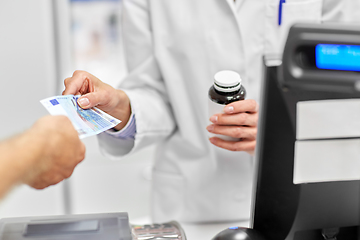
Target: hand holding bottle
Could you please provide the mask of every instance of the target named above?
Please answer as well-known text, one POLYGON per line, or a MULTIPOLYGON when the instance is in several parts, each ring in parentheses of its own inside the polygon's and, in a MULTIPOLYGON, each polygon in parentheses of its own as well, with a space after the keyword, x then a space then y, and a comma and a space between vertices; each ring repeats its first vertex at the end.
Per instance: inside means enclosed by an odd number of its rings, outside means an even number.
POLYGON ((241 83, 241 78, 239 74, 233 71, 224 70, 217 73, 214 77, 214 83, 209 90, 209 105, 210 121, 213 123, 206 128, 212 134, 209 140, 215 145, 219 147, 233 151, 245 151, 253 155, 255 149, 256 141, 258 114, 258 105, 255 100, 244 100, 246 96, 246 91, 244 87, 241 83))
POLYGON ((212 137, 209 139, 211 143, 219 147, 233 151, 243 151, 247 152, 253 156, 255 150, 257 130, 258 114, 258 105, 255 100, 249 99, 250 100, 237 101, 229 104, 224 107, 224 113, 215 114, 209 118, 212 124, 207 127, 207 130, 211 133, 225 135, 239 140, 235 141, 224 140, 218 137, 212 137))

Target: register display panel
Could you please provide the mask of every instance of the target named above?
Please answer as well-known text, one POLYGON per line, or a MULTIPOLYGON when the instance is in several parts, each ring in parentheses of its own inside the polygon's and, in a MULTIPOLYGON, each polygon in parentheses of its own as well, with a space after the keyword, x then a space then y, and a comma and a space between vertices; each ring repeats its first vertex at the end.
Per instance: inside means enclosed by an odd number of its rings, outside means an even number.
POLYGON ((354 71, 360 71, 360 45, 352 45, 330 44, 317 44, 315 50, 316 66, 321 69, 335 70, 354 71))

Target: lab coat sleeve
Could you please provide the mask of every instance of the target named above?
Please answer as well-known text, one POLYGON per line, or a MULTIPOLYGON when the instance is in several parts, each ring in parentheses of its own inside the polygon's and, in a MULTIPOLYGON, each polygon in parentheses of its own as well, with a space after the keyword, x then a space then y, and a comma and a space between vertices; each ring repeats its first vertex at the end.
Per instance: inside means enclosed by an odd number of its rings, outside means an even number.
POLYGON ((131 153, 147 146, 165 139, 175 130, 175 123, 168 97, 165 85, 154 54, 151 24, 148 7, 148 1, 144 0, 124 0, 122 8, 122 26, 124 47, 126 62, 129 74, 120 84, 120 88, 126 92, 130 99, 130 102, 136 118, 136 131, 135 140, 131 140, 115 139, 114 137, 103 134, 99 135, 99 144, 103 153, 111 158, 117 158, 131 153))

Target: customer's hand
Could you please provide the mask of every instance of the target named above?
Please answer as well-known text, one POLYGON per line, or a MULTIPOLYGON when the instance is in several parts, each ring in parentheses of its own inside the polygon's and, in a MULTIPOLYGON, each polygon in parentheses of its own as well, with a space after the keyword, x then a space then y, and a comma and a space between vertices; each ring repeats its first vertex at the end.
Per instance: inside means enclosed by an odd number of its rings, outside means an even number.
POLYGON ((75 71, 72 77, 67 78, 64 82, 65 86, 65 90, 63 91, 63 95, 73 94, 74 95, 84 95, 78 99, 78 105, 84 109, 87 109, 95 106, 116 118, 120 119, 122 122, 114 128, 118 130, 123 128, 126 124, 129 119, 131 112, 130 100, 126 94, 121 90, 116 89, 109 85, 101 81, 97 78, 89 73, 84 71, 75 71))
POLYGON ((209 139, 211 143, 217 146, 228 150, 235 151, 243 151, 247 152, 252 155, 254 154, 256 143, 257 128, 258 116, 258 105, 256 101, 249 99, 250 100, 245 100, 234 102, 225 106, 224 111, 225 113, 213 115, 209 120, 214 124, 208 125, 207 130, 212 133, 224 135, 241 139, 238 141, 226 141, 217 137, 213 137, 209 139))
POLYGON ((77 132, 68 118, 64 116, 47 116, 40 119, 25 133, 30 142, 28 145, 33 145, 30 149, 36 149, 36 151, 30 151, 34 156, 31 165, 31 167, 23 179, 23 182, 37 189, 41 189, 58 183, 71 176, 76 165, 84 159, 85 155, 85 147, 79 138, 77 132))

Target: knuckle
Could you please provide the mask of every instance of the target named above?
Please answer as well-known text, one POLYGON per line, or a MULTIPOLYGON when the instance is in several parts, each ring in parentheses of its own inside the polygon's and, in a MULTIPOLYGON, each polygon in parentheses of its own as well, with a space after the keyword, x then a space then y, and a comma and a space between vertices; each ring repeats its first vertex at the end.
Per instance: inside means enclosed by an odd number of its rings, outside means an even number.
POLYGON ((75 70, 73 74, 73 76, 79 75, 83 75, 84 73, 84 71, 80 70, 75 70))
POLYGON ((36 179, 36 180, 29 184, 28 185, 35 189, 40 190, 46 188, 46 184, 44 183, 43 179, 36 179))
POLYGON ((243 150, 243 148, 239 146, 235 146, 232 150, 234 152, 244 151, 243 150))
POLYGON ((89 78, 89 74, 85 71, 81 70, 77 70, 75 71, 73 76, 76 76, 76 79, 81 79, 83 81, 89 78))
POLYGON ((220 133, 219 130, 220 128, 218 127, 220 126, 215 124, 213 130, 214 133, 220 133))
POLYGON ((254 110, 258 109, 258 104, 255 100, 251 99, 249 99, 249 107, 254 110))
MULTIPOLYGON (((63 177, 65 178, 63 179, 66 179, 70 177, 72 175, 73 171, 71 170, 72 171, 67 171, 65 172, 63 177)), ((63 180, 62 178, 59 182, 63 180)))
POLYGON ((232 144, 229 148, 229 150, 234 152, 237 151, 241 151, 238 143, 234 143, 236 144, 232 144))
POLYGON ((244 131, 243 131, 242 127, 235 127, 234 132, 235 137, 237 138, 241 138, 243 134, 244 131))
POLYGON ((86 152, 86 151, 84 147, 81 151, 81 155, 80 160, 81 161, 85 158, 86 152))
POLYGON ((244 125, 247 119, 247 114, 239 114, 237 118, 237 123, 240 125, 244 125))
POLYGON ((223 116, 224 115, 220 114, 215 115, 217 116, 217 121, 216 122, 217 124, 221 124, 223 121, 223 116))
POLYGON ((252 135, 253 139, 256 139, 257 135, 257 129, 254 130, 252 135))
POLYGON ((66 78, 64 81, 64 85, 67 86, 69 84, 70 78, 66 78))
POLYGON ((244 151, 244 147, 242 142, 238 142, 235 146, 235 151, 244 151))
POLYGON ((256 146, 256 142, 254 140, 249 146, 247 150, 246 148, 246 151, 254 151, 256 146))
POLYGON ((37 184, 33 186, 32 187, 38 190, 41 190, 45 188, 46 186, 38 184, 37 184))
POLYGON ((64 179, 66 175, 64 174, 63 176, 59 175, 55 176, 52 180, 49 185, 54 185, 60 183, 63 179, 64 181, 64 179))
POLYGON ((86 150, 85 145, 80 141, 79 153, 80 155, 81 160, 80 161, 85 158, 86 150))
POLYGON ((76 164, 78 164, 84 160, 85 156, 85 151, 82 151, 79 156, 76 162, 76 164))
POLYGON ((253 117, 255 117, 254 120, 254 126, 257 126, 258 124, 258 114, 255 114, 257 115, 253 117))

